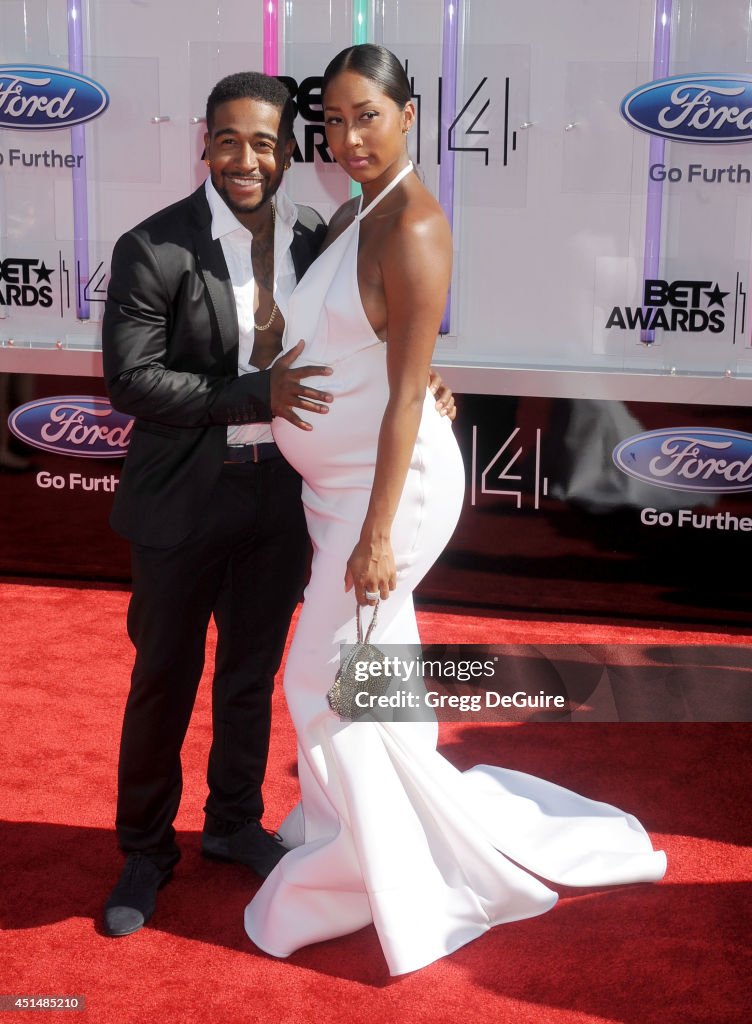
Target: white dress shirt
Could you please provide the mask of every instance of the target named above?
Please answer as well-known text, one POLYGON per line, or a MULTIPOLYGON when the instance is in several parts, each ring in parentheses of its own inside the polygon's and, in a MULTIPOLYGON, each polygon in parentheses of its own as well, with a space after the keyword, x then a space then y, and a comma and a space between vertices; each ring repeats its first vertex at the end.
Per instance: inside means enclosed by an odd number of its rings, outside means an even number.
MULTIPOLYGON (((219 239, 228 269, 236 303, 239 332, 238 374, 258 372, 258 368, 250 363, 254 341, 254 311, 255 285, 251 255, 252 233, 240 223, 213 186, 211 179, 206 178, 205 189, 212 216, 211 232, 213 239, 219 239)), ((286 318, 289 299, 296 284, 295 272, 290 247, 293 237, 293 226, 297 218, 297 208, 283 192, 279 191, 275 194, 276 223, 274 241, 274 272, 273 297, 282 316, 286 318)), ((228 444, 270 443, 273 439, 270 423, 255 424, 228 425, 228 444)))

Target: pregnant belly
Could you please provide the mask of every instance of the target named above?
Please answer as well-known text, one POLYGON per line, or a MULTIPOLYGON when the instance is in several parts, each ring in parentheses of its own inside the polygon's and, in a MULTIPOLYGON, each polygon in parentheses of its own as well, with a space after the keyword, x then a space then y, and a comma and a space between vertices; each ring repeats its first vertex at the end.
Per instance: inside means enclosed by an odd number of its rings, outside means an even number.
POLYGON ((334 399, 326 415, 299 411, 299 415, 313 426, 310 431, 304 431, 282 418, 275 418, 272 425, 275 440, 284 456, 310 486, 333 484, 344 486, 371 485, 379 431, 388 396, 383 345, 380 343, 334 365, 332 377, 307 378, 305 383, 331 392, 334 399))

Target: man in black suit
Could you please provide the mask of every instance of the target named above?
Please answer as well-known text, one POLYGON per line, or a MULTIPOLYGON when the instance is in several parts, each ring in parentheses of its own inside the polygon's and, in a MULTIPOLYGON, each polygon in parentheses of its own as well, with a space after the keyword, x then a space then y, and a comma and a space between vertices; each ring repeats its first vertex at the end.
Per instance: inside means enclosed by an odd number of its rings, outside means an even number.
POLYGON ((323 367, 290 368, 301 347, 278 359, 288 295, 317 253, 326 229, 322 218, 310 208, 297 208, 278 189, 293 149, 294 105, 282 83, 254 72, 224 78, 213 90, 207 104, 206 156, 211 176, 196 192, 127 232, 115 245, 103 330, 104 372, 113 406, 137 418, 113 509, 112 526, 132 543, 133 586, 127 626, 137 652, 121 737, 116 828, 127 862, 105 909, 105 932, 122 936, 140 928, 153 913, 157 894, 180 857, 173 826, 182 790, 180 754, 203 668, 208 622, 214 613, 218 637, 213 693, 213 731, 202 847, 206 856, 241 861, 266 876, 285 851, 280 842, 263 828, 261 787, 267 759, 272 688, 306 566, 307 540, 298 476, 278 453, 268 426, 274 414, 306 427, 295 409, 325 414, 330 396, 301 384, 305 377, 329 372, 323 367))

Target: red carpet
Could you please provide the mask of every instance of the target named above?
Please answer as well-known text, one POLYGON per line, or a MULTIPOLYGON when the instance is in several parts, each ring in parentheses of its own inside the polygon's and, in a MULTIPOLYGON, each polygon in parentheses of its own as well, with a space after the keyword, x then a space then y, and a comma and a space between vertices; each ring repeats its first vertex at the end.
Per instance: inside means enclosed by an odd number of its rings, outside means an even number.
MULTIPOLYGON (((242 867, 205 862, 197 853, 209 732, 208 687, 203 685, 185 749, 185 793, 178 823, 184 856, 149 928, 124 940, 108 940, 98 930, 101 905, 121 866, 112 831, 118 732, 132 654, 123 627, 127 595, 120 590, 7 584, 0 587, 3 636, 0 686, 2 786, 0 872, 3 886, 0 995, 85 995, 86 1014, 46 1013, 44 1020, 111 1022, 274 1022, 278 1024, 384 1021, 498 1024, 726 1024, 750 1019, 749 884, 752 874, 748 798, 751 780, 748 725, 583 724, 443 725, 441 750, 460 768, 486 760, 544 776, 595 798, 611 801, 638 815, 669 859, 668 877, 659 885, 564 894, 557 908, 538 919, 504 926, 421 972, 390 980, 372 929, 303 950, 284 963, 257 953, 242 932, 242 910, 256 884, 242 867)), ((444 642, 751 643, 752 638, 565 623, 533 623, 424 612, 420 616, 425 641, 444 642)), ((295 746, 280 689, 277 696, 272 756, 266 789, 268 826, 277 824, 295 799, 295 746)))

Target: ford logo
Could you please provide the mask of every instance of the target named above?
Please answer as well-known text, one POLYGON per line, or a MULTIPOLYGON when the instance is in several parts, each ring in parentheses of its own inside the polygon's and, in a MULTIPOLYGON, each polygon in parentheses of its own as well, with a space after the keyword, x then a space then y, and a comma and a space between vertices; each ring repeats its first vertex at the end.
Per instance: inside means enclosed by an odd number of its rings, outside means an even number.
POLYGON ((618 468, 630 476, 657 486, 676 490, 714 493, 752 491, 752 435, 731 430, 689 427, 656 430, 636 435, 621 442, 613 451, 613 459, 618 468))
POLYGON ((9 428, 17 437, 36 448, 60 454, 88 458, 120 458, 126 454, 134 419, 113 410, 107 398, 93 397, 65 396, 41 399, 27 403, 14 410, 8 421, 9 428))
POLYGON ((667 139, 697 143, 734 143, 752 141, 752 76, 741 74, 689 74, 660 79, 638 87, 626 95, 620 106, 621 114, 635 128, 667 139))
POLYGON ((57 68, 35 65, 0 65, 0 126, 17 130, 46 130, 70 127, 97 117, 107 108, 109 101, 108 93, 96 82, 82 75, 57 68))

